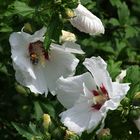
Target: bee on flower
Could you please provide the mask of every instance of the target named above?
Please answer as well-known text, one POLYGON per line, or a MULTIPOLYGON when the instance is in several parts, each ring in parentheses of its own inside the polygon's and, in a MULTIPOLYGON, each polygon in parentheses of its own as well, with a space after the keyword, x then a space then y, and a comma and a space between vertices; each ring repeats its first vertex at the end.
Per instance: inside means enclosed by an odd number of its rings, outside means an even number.
POLYGON ((31 35, 27 33, 22 30, 21 32, 15 32, 11 34, 9 40, 11 47, 11 51, 12 55, 11 55, 13 62, 13 66, 15 70, 15 73, 16 79, 20 84, 29 88, 32 92, 41 94, 45 93, 46 97, 47 96, 49 90, 53 95, 55 95, 56 81, 59 77, 63 75, 65 77, 73 75, 75 73, 75 69, 79 61, 72 53, 77 53, 81 54, 85 53, 81 50, 79 45, 73 42, 65 42, 61 45, 56 44, 52 43, 49 50, 45 50, 43 46, 44 36, 46 29, 44 26, 41 30, 37 31, 32 35, 31 35))

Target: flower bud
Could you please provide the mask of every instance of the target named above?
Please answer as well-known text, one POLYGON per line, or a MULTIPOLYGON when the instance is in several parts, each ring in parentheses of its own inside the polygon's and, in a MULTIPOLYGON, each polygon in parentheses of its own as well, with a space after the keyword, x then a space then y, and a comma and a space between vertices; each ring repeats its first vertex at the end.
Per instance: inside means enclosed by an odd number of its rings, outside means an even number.
POLYGON ((63 42, 61 43, 68 41, 76 42, 74 41, 76 41, 76 37, 75 34, 72 33, 67 31, 62 30, 62 36, 60 38, 60 42, 63 42))
POLYGON ((65 8, 65 14, 64 14, 66 18, 70 19, 71 18, 75 17, 75 14, 73 10, 69 8, 65 8))
POLYGON ((25 23, 23 28, 24 32, 31 33, 33 33, 33 31, 32 27, 30 23, 25 23))
POLYGON ((73 139, 77 137, 78 137, 74 132, 67 130, 66 131, 66 132, 64 140, 68 140, 73 139))
POLYGON ((51 123, 51 119, 49 115, 48 114, 44 114, 43 117, 43 125, 45 129, 49 129, 47 128, 49 127, 51 123))
POLYGON ((140 108, 135 108, 131 110, 130 109, 129 116, 132 120, 137 119, 138 119, 138 118, 140 115, 140 108))
POLYGON ((134 97, 132 103, 134 106, 140 106, 140 92, 137 92, 134 97))
POLYGON ((111 140, 112 138, 112 134, 111 136, 110 129, 108 128, 104 129, 102 129, 97 136, 98 140, 111 140))
POLYGON ((125 106, 129 106, 130 104, 130 99, 127 97, 125 97, 121 102, 122 105, 125 106))
POLYGON ((26 96, 27 96, 27 90, 22 86, 18 84, 15 84, 15 88, 17 92, 26 96))

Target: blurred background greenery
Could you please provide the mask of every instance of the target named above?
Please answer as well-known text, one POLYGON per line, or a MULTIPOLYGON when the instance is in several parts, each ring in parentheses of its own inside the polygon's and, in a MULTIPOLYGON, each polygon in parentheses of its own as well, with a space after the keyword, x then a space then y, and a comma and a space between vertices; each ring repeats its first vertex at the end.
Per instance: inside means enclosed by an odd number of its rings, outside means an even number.
MULTIPOLYGON (((112 140, 138 140, 140 136, 139 137, 138 131, 129 116, 131 111, 135 110, 134 99, 135 94, 140 91, 140 14, 140 0, 81 0, 81 3, 89 9, 93 13, 101 19, 105 27, 105 34, 98 36, 91 36, 81 32, 76 29, 70 24, 65 16, 65 8, 67 7, 72 9, 77 6, 77 0, 72 0, 68 2, 65 0, 19 0, 0 0, 0 84, 0 140, 6 139, 7 140, 20 140, 24 139, 37 140, 50 140, 48 139, 61 140, 66 139, 66 133, 65 129, 60 122, 58 115, 64 109, 56 99, 57 98, 50 95, 46 98, 40 95, 36 96, 32 93, 27 88, 23 87, 16 82, 12 65, 11 55, 9 41, 9 35, 13 32, 20 31, 23 26, 30 24, 33 31, 40 29, 44 24, 51 30, 48 34, 47 42, 46 46, 50 44, 52 38, 58 43, 58 38, 61 33, 61 29, 73 32, 77 37, 77 41, 86 53, 84 56, 77 56, 81 61, 77 69, 77 74, 82 74, 85 70, 81 64, 85 57, 97 56, 100 55, 108 64, 108 69, 113 79, 120 73, 121 69, 128 69, 127 77, 123 80, 126 82, 131 82, 131 89, 127 95, 127 99, 130 100, 128 104, 122 104, 122 109, 113 112, 109 112, 106 121, 106 127, 111 128, 112 140), (47 129, 43 127, 43 114, 46 113, 50 115, 52 120, 51 128, 47 129), (57 19, 58 23, 56 26, 55 14, 61 11, 62 16, 64 12, 64 17, 57 19), (132 135, 128 134, 131 129, 132 135), (52 34, 55 29, 55 34, 52 34), (53 10, 55 11, 52 15, 53 10)), ((97 139, 91 135, 83 134, 81 137, 75 136, 68 139, 75 139, 84 140, 97 139)))

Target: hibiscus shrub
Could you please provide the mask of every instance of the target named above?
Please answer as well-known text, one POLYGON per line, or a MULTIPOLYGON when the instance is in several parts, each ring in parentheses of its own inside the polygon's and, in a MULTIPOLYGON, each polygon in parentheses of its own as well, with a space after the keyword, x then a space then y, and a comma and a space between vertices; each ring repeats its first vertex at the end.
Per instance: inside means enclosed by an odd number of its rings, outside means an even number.
POLYGON ((0 3, 0 78, 1 82, 0 95, 0 140, 14 140, 68 140, 140 140, 140 48, 138 47, 140 34, 140 1, 126 0, 99 0, 95 1, 91 0, 39 0, 5 0, 0 3))

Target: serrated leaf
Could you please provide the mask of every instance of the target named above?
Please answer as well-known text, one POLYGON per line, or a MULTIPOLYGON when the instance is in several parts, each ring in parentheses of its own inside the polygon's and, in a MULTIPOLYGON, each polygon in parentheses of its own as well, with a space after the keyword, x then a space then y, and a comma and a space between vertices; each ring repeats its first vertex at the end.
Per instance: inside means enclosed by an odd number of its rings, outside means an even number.
POLYGON ((59 15, 53 15, 49 24, 47 28, 47 31, 45 35, 44 46, 46 50, 48 50, 52 41, 54 41, 59 42, 59 38, 61 34, 62 26, 63 26, 62 22, 59 17, 59 15))
POLYGON ((115 80, 116 76, 121 72, 121 68, 120 67, 122 63, 121 61, 115 62, 115 61, 110 59, 108 62, 108 70, 113 80, 115 80))
POLYGON ((133 98, 137 91, 138 93, 140 90, 140 67, 136 66, 133 66, 127 69, 127 73, 124 79, 124 82, 130 83, 130 89, 127 95, 129 98, 133 98))
POLYGON ((15 13, 19 14, 23 16, 31 16, 35 11, 36 10, 32 8, 27 5, 26 3, 18 1, 15 1, 11 6, 15 13))
POLYGON ((42 103, 42 107, 44 108, 44 112, 45 111, 53 118, 55 118, 56 112, 55 114, 55 109, 54 108, 51 104, 47 103, 46 104, 42 103))
POLYGON ((35 117, 37 121, 38 119, 38 121, 42 118, 43 114, 43 111, 39 103, 40 102, 35 101, 34 104, 35 117))
POLYGON ((127 74, 125 78, 126 83, 127 82, 132 82, 130 83, 135 84, 139 82, 140 82, 140 67, 138 66, 131 66, 131 67, 127 69, 127 74))
POLYGON ((23 127, 20 125, 16 123, 12 123, 12 124, 14 127, 18 132, 18 133, 29 140, 31 140, 35 137, 34 136, 33 134, 29 132, 27 127, 23 127))
POLYGON ((110 0, 110 2, 112 5, 113 6, 119 7, 121 5, 121 1, 119 0, 110 0))
POLYGON ((89 3, 93 1, 91 0, 81 0, 81 2, 84 6, 85 5, 89 3))
POLYGON ((128 7, 124 1, 118 9, 118 15, 120 23, 123 24, 123 25, 128 23, 129 15, 130 17, 130 12, 128 8, 128 7))
POLYGON ((109 21, 109 24, 110 22, 113 26, 117 26, 120 25, 119 21, 115 18, 111 18, 109 21))
POLYGON ((125 38, 130 38, 135 37, 138 33, 138 32, 135 28, 131 26, 127 26, 125 29, 125 38))
POLYGON ((0 25, 0 32, 4 32, 2 33, 8 32, 12 32, 14 30, 6 24, 2 23, 0 25))

